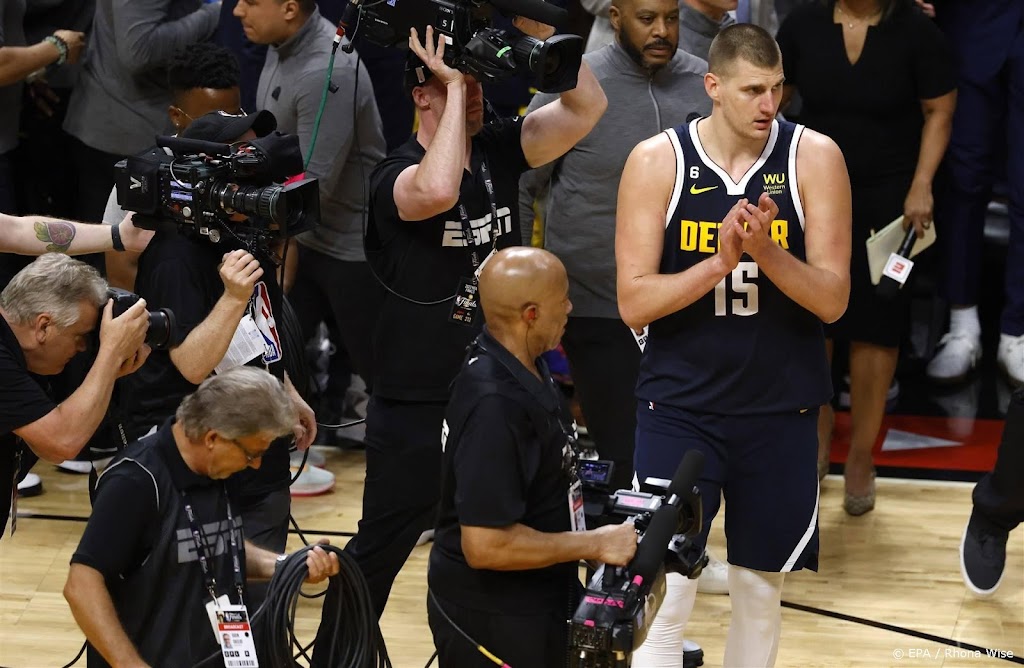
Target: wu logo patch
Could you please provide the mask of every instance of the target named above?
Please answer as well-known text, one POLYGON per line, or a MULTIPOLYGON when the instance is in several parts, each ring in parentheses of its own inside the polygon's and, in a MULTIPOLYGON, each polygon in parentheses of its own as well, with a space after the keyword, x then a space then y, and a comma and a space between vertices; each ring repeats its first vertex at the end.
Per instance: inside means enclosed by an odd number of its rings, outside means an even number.
POLYGON ((786 190, 786 173, 763 173, 764 187, 764 192, 769 195, 776 195, 780 194, 786 190))

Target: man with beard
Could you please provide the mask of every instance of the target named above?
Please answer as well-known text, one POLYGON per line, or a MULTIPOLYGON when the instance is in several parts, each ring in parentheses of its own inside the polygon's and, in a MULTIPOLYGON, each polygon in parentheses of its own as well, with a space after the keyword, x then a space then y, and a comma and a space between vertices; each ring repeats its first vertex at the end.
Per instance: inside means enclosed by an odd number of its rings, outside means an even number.
MULTIPOLYGON (((367 256, 377 275, 390 290, 384 299, 375 332, 373 396, 367 410, 367 475, 358 534, 345 547, 366 574, 376 612, 382 614, 393 582, 422 532, 432 526, 440 493, 441 427, 452 381, 458 371, 465 349, 482 328, 475 272, 492 251, 520 243, 517 203, 518 179, 525 170, 558 158, 589 133, 606 109, 605 96, 587 64, 580 65, 577 88, 562 93, 558 101, 526 118, 502 119, 484 125, 482 84, 443 63, 444 45, 427 26, 425 45, 414 28, 408 43, 414 55, 407 64, 406 85, 420 114, 419 133, 378 165, 370 177, 370 214, 366 242, 367 256)), ((552 28, 519 17, 515 25, 538 40, 548 38, 552 28)))

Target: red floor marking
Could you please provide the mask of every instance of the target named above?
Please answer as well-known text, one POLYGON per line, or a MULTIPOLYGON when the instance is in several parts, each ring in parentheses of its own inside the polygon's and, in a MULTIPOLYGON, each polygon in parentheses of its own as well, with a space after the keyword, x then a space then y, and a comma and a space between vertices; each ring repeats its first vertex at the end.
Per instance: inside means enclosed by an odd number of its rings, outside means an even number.
MULTIPOLYGON (((873 449, 875 465, 880 466, 986 472, 993 468, 1004 424, 1004 420, 975 420, 967 418, 948 418, 893 415, 885 417, 873 449), (960 442, 964 445, 891 452, 882 452, 881 448, 886 432, 890 428, 960 442)), ((835 463, 844 463, 849 446, 851 424, 849 411, 837 412, 830 460, 835 463)))

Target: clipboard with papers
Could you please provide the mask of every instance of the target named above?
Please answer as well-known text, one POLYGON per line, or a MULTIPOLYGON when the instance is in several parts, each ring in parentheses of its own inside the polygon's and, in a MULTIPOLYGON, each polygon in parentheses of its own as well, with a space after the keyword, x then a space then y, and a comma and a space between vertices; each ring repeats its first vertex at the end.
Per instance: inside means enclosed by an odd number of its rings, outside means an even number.
MULTIPOLYGON (((868 262, 872 284, 878 285, 891 255, 897 251, 905 235, 903 224, 904 217, 901 215, 893 221, 867 239, 866 244, 868 262)), ((916 240, 911 251, 909 260, 932 245, 936 239, 935 223, 926 228, 924 236, 916 240)))

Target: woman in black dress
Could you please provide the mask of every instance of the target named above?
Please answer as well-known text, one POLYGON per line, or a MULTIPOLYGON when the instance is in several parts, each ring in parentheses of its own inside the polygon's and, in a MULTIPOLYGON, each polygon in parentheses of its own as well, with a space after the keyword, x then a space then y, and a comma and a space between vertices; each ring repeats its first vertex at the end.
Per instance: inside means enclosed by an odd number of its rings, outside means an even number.
MULTIPOLYGON (((833 339, 850 341, 851 446, 844 470, 845 488, 844 508, 850 515, 860 515, 874 508, 874 474, 872 451, 884 417, 886 394, 896 370, 899 343, 907 320, 909 290, 903 289, 893 301, 880 298, 870 280, 865 245, 872 230, 879 230, 901 215, 921 233, 932 220, 932 180, 947 145, 955 102, 955 78, 949 50, 939 29, 908 0, 825 0, 794 9, 780 28, 778 39, 783 54, 786 82, 783 106, 796 89, 804 102, 799 121, 835 140, 844 153, 851 179, 853 199, 853 231, 850 304, 844 317, 826 329, 830 357, 833 339)), ((833 417, 831 406, 825 406, 819 422, 819 474, 826 472, 833 417)))

